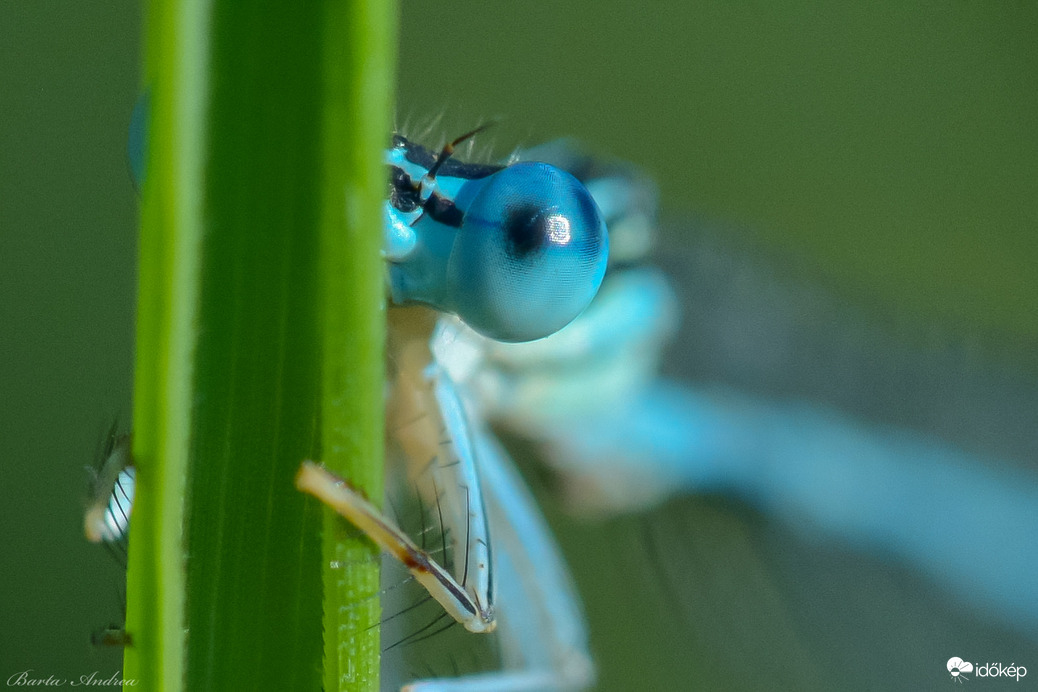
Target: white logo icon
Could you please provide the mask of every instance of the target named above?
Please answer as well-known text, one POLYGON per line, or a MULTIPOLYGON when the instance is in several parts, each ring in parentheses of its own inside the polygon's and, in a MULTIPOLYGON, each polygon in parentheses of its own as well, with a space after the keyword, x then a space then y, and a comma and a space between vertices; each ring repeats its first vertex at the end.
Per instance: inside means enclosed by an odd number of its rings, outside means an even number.
POLYGON ((960 683, 964 680, 970 679, 964 676, 965 673, 973 673, 974 667, 972 663, 964 661, 958 657, 951 657, 947 663, 947 668, 953 680, 960 683))

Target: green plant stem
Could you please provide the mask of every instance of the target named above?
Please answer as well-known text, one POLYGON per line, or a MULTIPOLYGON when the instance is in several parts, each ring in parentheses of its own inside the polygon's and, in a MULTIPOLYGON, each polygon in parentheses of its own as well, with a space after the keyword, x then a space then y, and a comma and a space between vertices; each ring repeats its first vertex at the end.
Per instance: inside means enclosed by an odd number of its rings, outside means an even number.
POLYGON ((339 522, 326 516, 321 540, 322 509, 293 489, 293 476, 303 458, 319 458, 374 497, 381 498, 383 325, 380 210, 385 186, 381 155, 390 124, 396 7, 377 0, 314 0, 256 5, 228 0, 153 0, 148 11, 146 78, 150 95, 149 156, 143 194, 134 449, 138 472, 128 579, 128 626, 136 645, 126 653, 125 677, 138 680, 140 689, 378 689, 378 566, 370 544, 345 538, 339 522))
POLYGON ((201 142, 205 81, 204 56, 197 43, 206 19, 202 2, 153 2, 149 9, 145 74, 151 86, 149 168, 147 184, 143 186, 135 379, 133 455, 138 468, 127 581, 127 628, 136 643, 125 652, 124 678, 137 681, 142 689, 181 690, 184 673, 184 582, 182 533, 186 475, 188 466, 195 339, 202 229, 200 181, 203 157, 201 142))
MULTIPOLYGON (((380 253, 382 219, 382 205, 386 184, 382 160, 392 109, 396 24, 396 5, 376 0, 354 0, 326 6, 324 56, 327 98, 324 113, 324 187, 321 247, 324 305, 322 431, 323 462, 380 504, 382 496, 384 343, 385 315, 371 306, 383 304, 384 286, 380 253)), ((324 690, 378 690, 380 609, 378 601, 379 579, 377 552, 369 541, 345 532, 340 517, 325 511, 323 539, 324 629, 325 635, 324 690)))

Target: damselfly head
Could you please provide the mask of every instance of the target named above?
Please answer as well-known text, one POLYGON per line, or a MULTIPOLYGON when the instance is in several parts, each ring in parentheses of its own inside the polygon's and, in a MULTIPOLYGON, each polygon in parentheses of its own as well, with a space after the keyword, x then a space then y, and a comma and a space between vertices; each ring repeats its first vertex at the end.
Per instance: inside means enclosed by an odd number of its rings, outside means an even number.
POLYGON ((586 186, 575 176, 549 163, 527 160, 504 166, 464 163, 453 157, 454 147, 483 129, 479 127, 448 144, 437 154, 398 135, 387 155, 392 180, 387 204, 385 256, 390 265, 390 296, 395 304, 422 303, 458 316, 480 334, 499 341, 522 342, 542 338, 563 328, 588 306, 600 287, 609 257, 609 240, 603 214, 586 186))

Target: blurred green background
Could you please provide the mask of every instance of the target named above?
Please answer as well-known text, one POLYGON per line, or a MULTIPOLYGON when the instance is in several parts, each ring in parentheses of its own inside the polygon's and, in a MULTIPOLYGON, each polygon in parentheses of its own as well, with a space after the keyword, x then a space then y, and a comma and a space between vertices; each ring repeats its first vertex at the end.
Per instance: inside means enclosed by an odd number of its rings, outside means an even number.
MULTIPOLYGON (((498 4, 471 2, 403 5, 397 122, 413 133, 440 117, 434 137, 461 133, 491 117, 499 122, 488 137, 501 152, 564 135, 577 135, 593 148, 639 163, 659 180, 664 208, 676 215, 694 211, 754 230, 757 243, 790 258, 849 299, 900 322, 933 324, 1026 372, 1038 372, 1032 349, 1038 334, 1038 5, 1019 3, 883 3, 874 6, 818 7, 812 3, 498 4)), ((0 679, 26 669, 63 678, 116 670, 122 654, 91 649, 89 631, 121 619, 119 570, 103 549, 85 544, 80 527, 92 452, 111 417, 130 425, 135 282, 135 198, 125 158, 126 129, 138 86, 141 10, 136 2, 78 3, 55 0, 10 0, 0 4, 0 386, 2 393, 0 488, 4 549, 0 568, 0 679)), ((929 672, 973 626, 998 656, 1038 666, 1035 650, 999 630, 919 605, 927 585, 895 567, 857 563, 831 546, 769 553, 777 531, 746 512, 706 501, 669 507, 650 519, 563 526, 562 535, 588 603, 605 690, 659 687, 905 687, 940 679, 929 672), (800 617, 863 587, 889 616, 800 617), (660 524, 692 546, 677 570, 652 564, 660 524), (879 650, 903 677, 849 677, 853 664, 867 669, 879 650), (717 621, 696 623, 689 613, 710 611, 717 621), (958 632, 959 639, 934 637, 942 629, 958 632), (931 647, 915 654, 913 640, 931 647)))

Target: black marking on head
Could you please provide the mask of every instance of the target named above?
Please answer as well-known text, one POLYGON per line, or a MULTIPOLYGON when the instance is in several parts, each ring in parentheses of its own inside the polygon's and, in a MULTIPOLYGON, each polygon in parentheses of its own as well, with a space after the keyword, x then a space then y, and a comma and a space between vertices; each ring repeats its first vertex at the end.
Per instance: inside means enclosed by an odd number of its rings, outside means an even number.
MULTIPOLYGON (((468 180, 484 178, 504 168, 504 166, 496 164, 481 164, 462 162, 452 157, 442 163, 437 173, 438 176, 454 177, 468 180)), ((438 158, 438 153, 411 141, 396 133, 393 137, 393 146, 404 150, 406 159, 410 162, 428 170, 435 164, 438 158)))
POLYGON ((413 212, 421 206, 420 187, 415 182, 403 169, 393 166, 390 170, 390 183, 389 200, 393 207, 402 212, 413 212))
POLYGON ((460 228, 463 222, 464 216, 463 212, 450 199, 434 193, 425 203, 423 209, 424 213, 436 221, 445 225, 456 228, 460 228))

